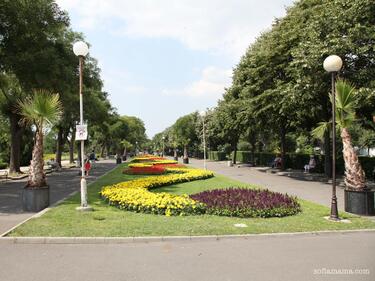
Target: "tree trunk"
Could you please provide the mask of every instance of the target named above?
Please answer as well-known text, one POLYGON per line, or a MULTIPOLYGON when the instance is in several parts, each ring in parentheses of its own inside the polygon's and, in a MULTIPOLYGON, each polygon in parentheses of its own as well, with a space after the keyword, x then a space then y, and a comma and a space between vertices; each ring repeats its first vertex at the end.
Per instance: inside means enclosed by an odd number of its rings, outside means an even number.
POLYGON ((100 158, 101 156, 101 158, 105 158, 105 155, 104 155, 106 147, 104 144, 101 148, 100 158))
POLYGON ((332 167, 331 154, 331 150, 330 135, 329 131, 326 131, 324 134, 324 146, 323 144, 324 149, 324 153, 325 157, 324 162, 324 170, 325 176, 329 178, 330 177, 332 176, 332 167))
POLYGON ((284 170, 285 170, 286 151, 286 130, 283 126, 280 131, 280 141, 281 159, 281 169, 284 170))
POLYGON ((187 145, 184 145, 184 157, 182 158, 187 159, 188 159, 188 152, 187 145))
POLYGON ((256 143, 256 139, 255 135, 253 135, 248 139, 250 140, 251 148, 251 160, 254 164, 255 166, 255 159, 256 143))
POLYGON ((69 162, 70 164, 74 163, 74 141, 73 139, 69 141, 68 140, 69 148, 69 162))
POLYGON ((68 139, 69 147, 69 160, 70 164, 74 163, 74 151, 75 135, 76 131, 75 126, 73 126, 71 134, 71 137, 70 142, 68 139))
POLYGON ((79 141, 75 143, 77 143, 77 153, 78 151, 77 156, 77 158, 80 168, 82 164, 81 149, 81 142, 79 141))
POLYGON ((233 164, 236 164, 237 154, 237 146, 234 147, 233 156, 233 164))
POLYGON ((64 146, 63 137, 63 131, 62 127, 58 127, 58 131, 57 138, 56 147, 55 160, 58 164, 60 168, 62 167, 61 160, 62 156, 63 144, 64 146))
POLYGON ((42 187, 46 186, 46 183, 45 176, 43 168, 44 164, 43 155, 43 135, 42 131, 37 130, 35 137, 35 143, 33 148, 31 165, 30 166, 29 177, 27 186, 30 187, 42 187))
POLYGON ((19 126, 19 119, 18 115, 12 113, 9 115, 10 125, 11 140, 10 159, 9 172, 12 173, 19 173, 21 172, 20 167, 21 143, 21 139, 23 130, 24 129, 19 126))
POLYGON ((343 143, 343 155, 345 163, 345 184, 348 189, 353 190, 362 191, 366 189, 365 174, 358 159, 358 157, 352 145, 351 138, 350 134, 347 128, 343 128, 341 132, 341 136, 343 143))
POLYGON ((175 160, 178 159, 177 150, 175 146, 174 148, 174 158, 175 160))

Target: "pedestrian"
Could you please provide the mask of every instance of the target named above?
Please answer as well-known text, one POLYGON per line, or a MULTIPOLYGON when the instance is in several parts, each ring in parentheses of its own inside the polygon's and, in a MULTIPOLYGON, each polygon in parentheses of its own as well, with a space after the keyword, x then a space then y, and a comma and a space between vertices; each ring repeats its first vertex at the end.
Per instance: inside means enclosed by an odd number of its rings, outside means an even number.
POLYGON ((305 165, 304 164, 304 168, 306 173, 309 172, 311 171, 309 170, 315 169, 316 165, 316 161, 313 154, 312 156, 311 154, 310 158, 309 163, 305 165))
POLYGON ((91 169, 91 164, 89 159, 86 159, 85 162, 84 166, 85 174, 85 175, 89 176, 89 172, 91 169))
POLYGON ((96 157, 95 152, 93 149, 89 156, 90 161, 95 162, 97 160, 96 157))
POLYGON ((282 164, 282 157, 281 159, 280 155, 277 154, 274 160, 273 159, 272 168, 281 168, 282 164))

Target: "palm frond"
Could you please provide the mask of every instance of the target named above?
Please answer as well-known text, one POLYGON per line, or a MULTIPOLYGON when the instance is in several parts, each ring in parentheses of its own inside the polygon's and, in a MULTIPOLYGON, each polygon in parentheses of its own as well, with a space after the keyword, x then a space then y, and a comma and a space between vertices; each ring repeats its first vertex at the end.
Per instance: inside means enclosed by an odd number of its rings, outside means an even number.
POLYGON ((54 124, 60 120, 62 113, 62 105, 59 98, 59 94, 52 94, 47 91, 43 90, 37 90, 33 92, 33 95, 23 100, 18 102, 17 110, 22 117, 21 122, 28 125, 33 124, 38 128, 36 129, 42 129, 44 125, 50 125, 54 124))
MULTIPOLYGON (((336 100, 336 120, 337 124, 344 128, 347 128, 356 120, 355 115, 355 106, 357 97, 355 94, 355 90, 354 86, 344 80, 340 79, 336 82, 336 96, 335 94, 336 100)), ((332 102, 332 95, 331 100, 332 102)))
POLYGON ((324 135, 326 131, 330 130, 331 126, 332 126, 332 122, 320 122, 316 128, 312 130, 311 135, 312 133, 312 136, 319 139, 323 139, 324 135))

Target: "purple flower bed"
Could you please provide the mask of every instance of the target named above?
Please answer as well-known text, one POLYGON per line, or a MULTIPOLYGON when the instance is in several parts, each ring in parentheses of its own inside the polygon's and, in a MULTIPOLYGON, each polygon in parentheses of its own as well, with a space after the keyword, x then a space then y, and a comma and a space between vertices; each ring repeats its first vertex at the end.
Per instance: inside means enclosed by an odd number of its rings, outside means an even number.
POLYGON ((206 206, 206 213, 208 214, 228 216, 243 217, 282 217, 296 214, 302 210, 296 198, 285 194, 274 192, 268 190, 239 188, 229 188, 227 189, 218 189, 205 191, 189 196, 195 200, 204 203, 206 206))

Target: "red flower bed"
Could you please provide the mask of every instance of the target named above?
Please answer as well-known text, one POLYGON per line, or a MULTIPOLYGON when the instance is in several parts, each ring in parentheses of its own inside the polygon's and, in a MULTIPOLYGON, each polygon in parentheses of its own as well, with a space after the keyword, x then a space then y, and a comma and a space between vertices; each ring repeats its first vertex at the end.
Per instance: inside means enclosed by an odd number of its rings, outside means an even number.
POLYGON ((153 166, 147 167, 134 167, 128 168, 123 171, 124 174, 132 174, 147 175, 152 174, 150 175, 155 175, 162 174, 166 173, 166 169, 169 168, 186 168, 186 166, 181 164, 154 164, 153 166))
POLYGON ((162 174, 166 172, 166 170, 164 167, 158 166, 153 166, 149 167, 135 167, 129 168, 124 170, 123 173, 128 174, 138 174, 143 175, 154 174, 152 175, 158 174, 162 174))

